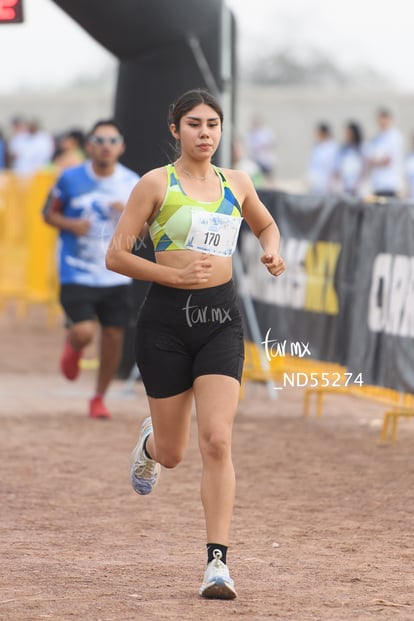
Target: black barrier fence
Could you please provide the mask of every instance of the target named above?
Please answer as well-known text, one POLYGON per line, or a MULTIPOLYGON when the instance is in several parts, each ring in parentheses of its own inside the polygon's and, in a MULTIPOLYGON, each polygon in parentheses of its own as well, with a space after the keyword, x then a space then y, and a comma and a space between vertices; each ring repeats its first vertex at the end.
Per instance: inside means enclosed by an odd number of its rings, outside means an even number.
MULTIPOLYGON (((247 289, 252 299, 262 339, 279 355, 295 355, 345 365, 354 378, 360 377, 364 383, 392 388, 402 392, 414 393, 414 203, 392 200, 385 203, 367 203, 341 195, 332 195, 324 198, 264 190, 258 193, 278 223, 282 238, 281 253, 287 264, 287 270, 281 278, 271 278, 260 262, 261 246, 245 224, 242 228, 239 247, 244 269, 247 289)), ((134 285, 134 311, 127 333, 120 376, 126 377, 133 366, 133 348, 136 316, 149 284, 136 281, 134 285)), ((137 254, 153 260, 152 243, 147 239, 137 254)), ((249 327, 246 321, 246 335, 249 339, 249 327)))
POLYGON ((260 262, 261 247, 247 227, 241 229, 240 248, 248 288, 253 300, 262 337, 280 354, 290 354, 342 364, 355 376, 360 375, 364 383, 388 387, 399 391, 414 393, 414 204, 397 200, 385 202, 367 203, 341 195, 325 197, 299 196, 273 191, 261 191, 260 196, 278 223, 282 238, 282 254, 287 264, 287 272, 278 279, 270 278, 260 262))

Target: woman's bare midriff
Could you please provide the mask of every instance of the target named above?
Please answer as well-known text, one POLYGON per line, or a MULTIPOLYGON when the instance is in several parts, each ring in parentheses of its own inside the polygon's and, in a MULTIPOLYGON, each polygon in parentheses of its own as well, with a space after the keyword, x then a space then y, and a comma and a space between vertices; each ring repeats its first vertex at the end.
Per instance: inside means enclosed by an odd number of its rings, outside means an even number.
MULTIPOLYGON (((199 285, 189 285, 178 286, 175 288, 192 289, 200 289, 217 286, 228 282, 232 277, 232 261, 231 257, 222 257, 213 255, 209 255, 212 265, 212 272, 208 281, 199 285)), ((204 257, 203 253, 190 250, 173 250, 155 253, 156 261, 158 264, 174 268, 180 269, 185 267, 198 258, 204 257)))

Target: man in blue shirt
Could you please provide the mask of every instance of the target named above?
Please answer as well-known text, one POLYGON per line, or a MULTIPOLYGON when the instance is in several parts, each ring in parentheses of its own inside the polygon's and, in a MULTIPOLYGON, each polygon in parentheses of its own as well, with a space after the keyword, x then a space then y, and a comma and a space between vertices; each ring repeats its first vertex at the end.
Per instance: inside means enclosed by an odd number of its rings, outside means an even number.
POLYGON ((89 402, 89 415, 93 418, 109 418, 110 414, 104 402, 104 396, 117 370, 121 358, 124 329, 128 321, 130 309, 130 289, 131 279, 106 269, 105 264, 105 254, 116 225, 131 191, 140 178, 137 174, 118 162, 125 149, 124 139, 117 123, 110 119, 98 121, 89 133, 86 142, 87 161, 78 166, 66 169, 59 177, 49 196, 43 211, 44 218, 47 223, 59 229, 59 267, 60 301, 67 318, 68 332, 60 363, 61 372, 68 380, 75 380, 79 373, 79 364, 83 349, 90 344, 94 336, 97 319, 101 327, 101 342, 100 359, 95 394, 89 402))

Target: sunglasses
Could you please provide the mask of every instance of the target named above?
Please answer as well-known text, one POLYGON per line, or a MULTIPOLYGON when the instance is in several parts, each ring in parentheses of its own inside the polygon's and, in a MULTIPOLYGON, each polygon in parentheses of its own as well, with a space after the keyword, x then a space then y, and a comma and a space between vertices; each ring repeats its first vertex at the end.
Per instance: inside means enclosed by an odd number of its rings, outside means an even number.
POLYGON ((107 144, 114 145, 121 144, 123 141, 123 137, 121 136, 106 137, 98 136, 91 136, 88 141, 92 144, 101 146, 102 145, 107 144))

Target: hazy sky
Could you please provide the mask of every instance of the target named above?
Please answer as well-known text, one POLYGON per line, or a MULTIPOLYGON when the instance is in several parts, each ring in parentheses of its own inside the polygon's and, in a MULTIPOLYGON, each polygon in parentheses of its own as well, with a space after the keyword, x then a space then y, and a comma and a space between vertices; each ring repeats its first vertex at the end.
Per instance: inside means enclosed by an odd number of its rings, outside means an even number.
MULTIPOLYGON (((266 0, 226 0, 237 18, 239 35, 239 52, 242 63, 256 50, 262 50, 267 46, 274 49, 289 46, 299 54, 313 46, 327 52, 347 68, 362 65, 372 67, 392 78, 399 88, 414 91, 414 39, 413 32, 414 2, 410 0, 394 0, 390 3, 374 0, 266 0)), ((24 0, 25 23, 20 25, 0 25, 0 94, 22 87, 53 88, 70 82, 79 75, 92 76, 116 64, 114 59, 50 0, 24 0)))

